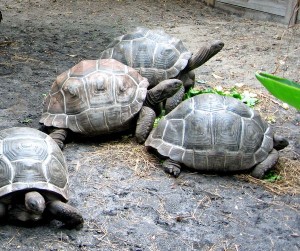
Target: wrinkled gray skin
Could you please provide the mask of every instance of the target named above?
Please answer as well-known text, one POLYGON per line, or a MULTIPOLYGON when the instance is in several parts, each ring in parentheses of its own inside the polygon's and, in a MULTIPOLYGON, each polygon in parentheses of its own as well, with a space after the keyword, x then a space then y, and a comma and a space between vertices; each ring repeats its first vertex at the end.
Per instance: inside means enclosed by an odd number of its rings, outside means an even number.
POLYGON ((47 201, 47 202, 42 194, 36 191, 32 191, 25 193, 23 200, 20 196, 16 196, 16 198, 12 204, 8 206, 6 203, 0 202, 0 219, 8 219, 14 221, 20 221, 26 223, 34 222, 42 220, 50 220, 55 219, 60 221, 64 223, 66 228, 78 228, 82 227, 83 219, 79 211, 75 208, 59 200, 47 201), (24 201, 24 204, 21 204, 20 201, 24 201))

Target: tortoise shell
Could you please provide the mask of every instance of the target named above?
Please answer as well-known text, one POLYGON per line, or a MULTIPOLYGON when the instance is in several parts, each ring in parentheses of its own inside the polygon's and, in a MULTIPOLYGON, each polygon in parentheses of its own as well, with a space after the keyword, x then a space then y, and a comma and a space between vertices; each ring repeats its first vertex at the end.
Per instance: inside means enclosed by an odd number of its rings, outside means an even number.
POLYGON ((8 196, 9 197, 15 192, 19 192, 23 190, 41 190, 64 201, 68 200, 68 172, 64 157, 60 149, 52 138, 46 134, 35 129, 20 127, 15 127, 0 131, 0 197, 8 196))
POLYGON ((58 76, 56 80, 53 84, 50 92, 45 101, 42 116, 40 122, 46 126, 51 126, 59 128, 68 128, 75 132, 85 134, 102 134, 117 131, 121 131, 129 127, 130 123, 141 108, 145 99, 147 91, 148 83, 147 79, 143 78, 137 71, 113 59, 106 59, 102 60, 86 60, 82 61, 67 71, 58 76))
POLYGON ((147 78, 151 87, 156 85, 163 80, 176 77, 187 65, 192 53, 188 51, 180 40, 167 34, 162 30, 151 30, 144 28, 138 28, 131 33, 115 38, 113 42, 109 45, 106 50, 101 53, 100 58, 113 58, 137 70, 142 76, 147 78))
POLYGON ((270 127, 261 118, 259 114, 235 98, 222 96, 215 94, 202 94, 186 100, 161 120, 156 128, 150 134, 145 144, 154 148, 162 155, 182 163, 186 166, 193 169, 205 171, 233 171, 249 169, 264 160, 273 148, 273 133, 270 127))

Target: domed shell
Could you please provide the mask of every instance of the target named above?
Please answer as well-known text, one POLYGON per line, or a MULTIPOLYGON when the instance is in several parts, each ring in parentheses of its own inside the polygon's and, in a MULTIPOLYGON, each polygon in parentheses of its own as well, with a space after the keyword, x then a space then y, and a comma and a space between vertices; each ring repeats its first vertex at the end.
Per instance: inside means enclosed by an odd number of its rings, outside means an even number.
POLYGON ((45 101, 42 116, 40 122, 46 126, 51 126, 59 128, 68 128, 75 132, 85 134, 102 134, 116 131, 120 131, 127 127, 135 116, 140 111, 146 96, 148 84, 147 79, 143 78, 137 71, 113 59, 105 59, 103 60, 86 60, 82 61, 67 71, 58 76, 56 80, 53 84, 50 92, 45 101))
POLYGON ((9 197, 12 193, 24 190, 42 190, 48 194, 50 193, 63 201, 67 201, 68 197, 68 172, 64 157, 60 149, 50 136, 35 129, 20 127, 16 127, 0 131, 0 197, 6 196, 9 197))
POLYGON ((192 53, 188 51, 180 40, 167 34, 162 30, 151 30, 144 28, 138 28, 131 33, 118 37, 108 46, 106 50, 101 53, 100 58, 113 58, 137 70, 142 76, 147 78, 151 86, 154 86, 163 80, 176 77, 187 65, 188 61, 191 57, 192 53))
POLYGON ((249 169, 264 160, 273 148, 273 133, 271 129, 261 118, 258 113, 251 109, 240 101, 231 97, 226 97, 214 94, 202 94, 189 99, 183 102, 175 109, 161 120, 158 125, 150 134, 144 145, 155 148, 162 155, 182 163, 188 167, 198 170, 226 171, 245 170, 249 169))

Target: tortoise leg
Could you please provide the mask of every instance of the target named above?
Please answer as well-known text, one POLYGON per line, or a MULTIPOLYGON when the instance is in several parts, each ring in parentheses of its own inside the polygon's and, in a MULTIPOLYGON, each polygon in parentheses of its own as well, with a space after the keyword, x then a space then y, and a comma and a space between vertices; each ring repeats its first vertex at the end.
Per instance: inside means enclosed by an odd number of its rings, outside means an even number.
POLYGON ((165 171, 166 172, 174 176, 174 177, 178 177, 181 171, 181 167, 180 163, 171 159, 168 159, 164 161, 162 165, 165 171))
POLYGON ((183 99, 185 90, 183 86, 174 94, 174 95, 166 100, 165 109, 166 114, 167 114, 171 111, 176 107, 177 107, 182 100, 183 99))
POLYGON ((82 216, 80 212, 75 208, 61 201, 56 200, 58 201, 52 201, 47 204, 46 211, 55 219, 60 221, 64 223, 67 228, 75 228, 82 227, 82 225, 84 221, 82 216))
POLYGON ((154 110, 149 107, 145 106, 143 106, 139 114, 139 117, 137 123, 135 134, 136 138, 138 143, 143 144, 148 136, 153 127, 154 122, 156 117, 156 114, 154 110))
POLYGON ((53 132, 52 132, 48 135, 53 138, 53 140, 57 143, 61 150, 62 149, 64 148, 64 143, 67 136, 67 132, 68 133, 66 129, 54 129, 53 132))
POLYGON ((251 173, 252 176, 259 179, 263 178, 263 177, 267 171, 271 169, 277 162, 279 157, 277 150, 273 149, 269 154, 267 158, 263 161, 254 167, 254 168, 251 173))

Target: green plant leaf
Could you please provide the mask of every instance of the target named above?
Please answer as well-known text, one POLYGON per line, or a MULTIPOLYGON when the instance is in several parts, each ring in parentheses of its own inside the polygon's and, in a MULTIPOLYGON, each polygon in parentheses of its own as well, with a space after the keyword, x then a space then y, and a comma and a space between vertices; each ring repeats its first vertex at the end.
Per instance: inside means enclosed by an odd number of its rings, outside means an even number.
POLYGON ((229 91, 223 90, 222 87, 217 87, 215 88, 208 88, 203 90, 199 90, 192 88, 185 94, 184 99, 185 100, 194 96, 207 93, 211 93, 220 95, 225 96, 229 96, 240 100, 244 103, 250 107, 254 107, 259 101, 256 97, 256 94, 247 92, 240 93, 236 88, 236 87, 231 88, 229 91))
POLYGON ((271 170, 265 174, 263 178, 265 180, 269 182, 274 182, 282 179, 282 176, 278 175, 274 170, 271 170))
POLYGON ((157 126, 159 122, 165 115, 165 110, 162 110, 160 115, 155 119, 153 126, 153 128, 157 127, 157 126))

